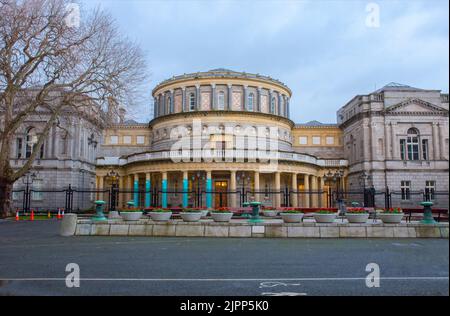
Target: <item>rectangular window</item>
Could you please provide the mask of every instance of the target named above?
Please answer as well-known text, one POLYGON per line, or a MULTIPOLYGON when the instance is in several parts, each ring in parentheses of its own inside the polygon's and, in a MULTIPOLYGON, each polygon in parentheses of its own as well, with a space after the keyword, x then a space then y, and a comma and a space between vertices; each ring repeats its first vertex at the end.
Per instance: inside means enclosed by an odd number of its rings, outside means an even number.
POLYGON ((313 135, 312 140, 313 145, 320 145, 321 143, 321 137, 319 136, 314 136, 313 135))
POLYGON ((42 190, 42 180, 35 179, 32 185, 32 190, 36 190, 38 192, 32 191, 32 197, 31 195, 32 200, 37 200, 39 201, 43 199, 43 193, 38 191, 42 190))
POLYGON ((308 143, 308 137, 306 136, 300 136, 299 139, 299 144, 302 145, 307 145, 308 143))
POLYGON ((401 200, 404 201, 409 201, 410 199, 410 181, 401 181, 401 200))
POLYGON ((326 137, 326 144, 329 145, 333 145, 334 143, 334 138, 333 136, 330 136, 326 137))
POLYGON ((427 139, 423 139, 422 142, 422 158, 423 160, 427 160, 429 159, 428 150, 428 141, 427 139))
POLYGON ((16 158, 18 159, 22 158, 22 152, 23 142, 22 138, 17 138, 16 143, 16 158))
POLYGON ((400 150, 401 160, 406 160, 406 141, 405 139, 401 139, 400 142, 400 150))
POLYGON ((418 138, 416 137, 408 137, 407 140, 407 152, 408 160, 419 160, 419 145, 418 138))
POLYGON ((436 185, 435 181, 426 181, 425 188, 425 195, 426 201, 430 201, 434 200, 435 196, 436 185))
POLYGON ((123 143, 126 144, 131 144, 131 138, 132 140, 131 136, 123 136, 123 143))
POLYGON ((118 136, 112 135, 114 136, 110 136, 110 144, 114 145, 117 144, 118 144, 118 136))
POLYGON ((145 136, 137 136, 136 143, 137 141, 137 144, 141 145, 145 143, 145 136))

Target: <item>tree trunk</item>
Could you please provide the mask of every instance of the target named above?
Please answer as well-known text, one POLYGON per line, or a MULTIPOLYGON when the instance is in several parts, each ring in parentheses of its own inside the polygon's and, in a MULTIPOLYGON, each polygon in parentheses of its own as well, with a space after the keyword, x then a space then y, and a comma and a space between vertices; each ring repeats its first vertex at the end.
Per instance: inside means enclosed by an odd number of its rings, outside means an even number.
POLYGON ((0 218, 5 218, 12 215, 11 202, 13 183, 6 178, 2 177, 0 177, 0 218))

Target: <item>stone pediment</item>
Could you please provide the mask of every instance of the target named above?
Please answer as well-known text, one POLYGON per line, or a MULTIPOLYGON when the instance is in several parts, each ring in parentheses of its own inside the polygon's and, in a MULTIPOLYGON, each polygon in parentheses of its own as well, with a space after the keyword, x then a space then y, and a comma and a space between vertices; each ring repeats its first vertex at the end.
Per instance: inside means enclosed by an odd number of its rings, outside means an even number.
POLYGON ((393 105, 385 109, 385 114, 404 114, 408 113, 411 114, 416 113, 423 114, 427 113, 432 114, 438 114, 449 113, 446 109, 426 101, 416 98, 412 98, 393 105))

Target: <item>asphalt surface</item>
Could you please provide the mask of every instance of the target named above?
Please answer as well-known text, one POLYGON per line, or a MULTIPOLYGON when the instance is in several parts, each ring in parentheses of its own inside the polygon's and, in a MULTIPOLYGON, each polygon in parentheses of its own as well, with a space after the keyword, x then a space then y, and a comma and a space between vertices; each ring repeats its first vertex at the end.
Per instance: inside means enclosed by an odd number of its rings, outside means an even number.
POLYGON ((97 237, 58 237, 59 222, 55 221, 27 222, 0 221, 0 295, 190 295, 197 296, 300 295, 449 295, 449 241, 445 239, 287 239, 211 238, 97 237), (380 266, 380 287, 366 287, 366 265, 374 262, 380 266), (66 265, 70 263, 77 263, 80 269, 80 287, 66 287, 66 265))

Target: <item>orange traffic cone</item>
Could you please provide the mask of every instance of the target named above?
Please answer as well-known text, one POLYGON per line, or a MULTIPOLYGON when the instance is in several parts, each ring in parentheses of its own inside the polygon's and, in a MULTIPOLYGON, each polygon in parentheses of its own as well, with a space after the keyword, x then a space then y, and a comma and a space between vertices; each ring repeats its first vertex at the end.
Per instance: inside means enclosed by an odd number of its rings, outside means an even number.
POLYGON ((32 208, 31 213, 30 220, 33 221, 34 221, 34 211, 32 208))
POLYGON ((17 208, 15 218, 16 221, 19 221, 20 217, 19 219, 19 211, 17 208))
POLYGON ((65 214, 64 213, 64 209, 62 209, 61 216, 61 218, 63 218, 65 214))

